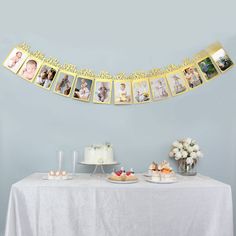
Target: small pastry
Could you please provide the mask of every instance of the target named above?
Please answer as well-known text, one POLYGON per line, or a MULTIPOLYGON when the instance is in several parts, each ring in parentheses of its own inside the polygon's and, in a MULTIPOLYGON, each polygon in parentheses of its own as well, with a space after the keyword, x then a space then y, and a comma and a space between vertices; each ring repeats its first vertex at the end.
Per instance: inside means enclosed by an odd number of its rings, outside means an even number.
POLYGON ((121 176, 120 174, 121 181, 126 181, 126 173, 124 172, 122 172, 121 176))
POLYGON ((50 171, 49 174, 49 175, 54 176, 55 174, 55 172, 54 171, 50 171))
POLYGON ((158 167, 158 169, 160 173, 160 180, 163 181, 168 181, 166 182, 173 180, 177 179, 176 178, 175 174, 171 167, 170 168, 170 164, 166 161, 163 161, 158 167))
POLYGON ((158 163, 152 162, 149 167, 148 170, 148 174, 151 175, 152 175, 152 172, 156 170, 157 170, 158 165, 156 164, 158 163))
POLYGON ((126 172, 126 180, 128 181, 132 181, 137 180, 137 178, 134 173, 133 168, 131 168, 130 171, 126 172))
POLYGON ((48 178, 49 180, 53 180, 55 177, 55 172, 54 171, 50 171, 48 174, 48 178))
POLYGON ((61 172, 60 171, 56 171, 55 175, 55 179, 59 180, 61 177, 61 172))
POLYGON ((61 174, 62 179, 65 180, 68 178, 68 175, 66 171, 62 171, 61 174))
POLYGON ((122 173, 121 169, 120 171, 113 171, 110 177, 108 178, 111 180, 115 180, 116 181, 121 180, 121 177, 120 177, 122 173))
POLYGON ((161 179, 159 171, 154 171, 151 178, 153 182, 154 181, 159 182, 161 179))
POLYGON ((134 172, 132 168, 131 167, 130 171, 126 172, 124 168, 123 167, 118 171, 113 171, 110 177, 109 178, 110 180, 119 181, 126 181, 137 180, 137 178, 134 174, 134 172))

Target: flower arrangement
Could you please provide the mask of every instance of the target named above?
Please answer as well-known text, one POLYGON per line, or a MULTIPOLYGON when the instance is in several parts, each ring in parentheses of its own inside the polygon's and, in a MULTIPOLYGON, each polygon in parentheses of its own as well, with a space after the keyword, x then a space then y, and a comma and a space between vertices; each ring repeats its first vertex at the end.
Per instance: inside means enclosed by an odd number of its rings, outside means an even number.
POLYGON ((196 141, 190 138, 185 138, 185 139, 174 141, 172 145, 172 148, 169 154, 169 157, 173 158, 178 161, 180 160, 184 160, 186 165, 191 166, 195 165, 197 162, 198 158, 204 157, 203 156, 203 155, 198 144, 197 145, 196 141))

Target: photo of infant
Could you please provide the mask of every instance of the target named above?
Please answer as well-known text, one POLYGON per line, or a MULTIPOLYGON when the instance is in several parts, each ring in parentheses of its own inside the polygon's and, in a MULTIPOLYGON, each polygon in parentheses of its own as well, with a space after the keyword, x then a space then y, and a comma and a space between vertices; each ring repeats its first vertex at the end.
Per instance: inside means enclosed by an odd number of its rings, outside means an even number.
POLYGON ((109 104, 111 101, 111 95, 112 85, 112 81, 108 80, 96 80, 94 92, 94 96, 93 101, 96 103, 105 103, 109 104))
POLYGON ((114 84, 115 100, 114 99, 115 104, 131 104, 132 102, 132 95, 131 82, 129 81, 115 81, 114 84))
POLYGON ((218 74, 217 70, 209 57, 206 58, 198 63, 198 64, 200 68, 203 73, 204 77, 208 80, 212 79, 213 78, 218 75, 218 74))
POLYGON ((71 91, 71 87, 73 86, 73 81, 74 83, 75 76, 64 72, 60 72, 57 78, 57 81, 54 90, 57 93, 64 96, 69 96, 71 91))
POLYGON ((156 78, 154 79, 150 79, 150 82, 152 94, 153 100, 157 101, 158 100, 164 99, 168 97, 169 97, 169 92, 167 82, 165 78, 156 78))
POLYGON ((52 67, 47 65, 43 65, 39 71, 39 73, 37 75, 35 82, 35 84, 41 87, 46 89, 50 89, 54 79, 57 71, 52 67))
POLYGON ((41 63, 36 61, 36 59, 30 57, 30 58, 27 59, 23 65, 18 73, 20 77, 29 81, 32 82, 35 76, 36 75, 41 63))
POLYGON ((20 68, 28 56, 28 54, 21 50, 16 48, 14 48, 6 59, 3 65, 10 70, 15 73, 17 73, 20 68))
POLYGON ((134 103, 145 103, 150 101, 150 94, 149 83, 148 79, 143 79, 141 80, 136 80, 132 81, 133 93, 133 97, 134 103))
POLYGON ((77 78, 76 84, 74 89, 74 93, 73 97, 76 99, 83 101, 89 101, 91 96, 91 92, 93 83, 93 81, 92 79, 82 78, 77 78))
POLYGON ((198 86, 203 84, 203 79, 202 79, 200 74, 197 68, 195 67, 189 67, 187 68, 183 71, 184 73, 185 78, 188 83, 189 87, 192 88, 198 87, 198 86))
POLYGON ((224 72, 225 71, 232 66, 233 66, 233 62, 232 61, 226 53, 224 49, 219 49, 219 50, 215 52, 215 53, 211 55, 212 57, 212 58, 220 70, 220 71, 224 72))
POLYGON ((187 91, 187 84, 183 74, 179 72, 180 73, 172 74, 168 75, 167 78, 170 89, 173 96, 181 94, 187 91))

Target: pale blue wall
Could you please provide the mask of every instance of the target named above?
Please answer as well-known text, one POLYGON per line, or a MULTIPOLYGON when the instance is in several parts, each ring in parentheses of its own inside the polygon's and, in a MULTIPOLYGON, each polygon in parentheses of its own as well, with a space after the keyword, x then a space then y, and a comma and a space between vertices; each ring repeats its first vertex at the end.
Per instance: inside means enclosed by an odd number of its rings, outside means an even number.
MULTIPOLYGON (((177 138, 189 136, 197 139, 205 154, 199 166, 201 173, 231 184, 234 194, 236 194, 235 178, 236 150, 236 111, 235 107, 236 95, 235 91, 236 83, 235 68, 219 78, 192 92, 158 103, 128 106, 100 105, 81 103, 50 93, 22 80, 2 67, 0 67, 0 221, 0 232, 4 228, 6 209, 11 184, 33 172, 49 170, 55 166, 57 148, 66 150, 67 164, 69 168, 72 149, 82 149, 85 145, 109 141, 114 145, 117 160, 127 167, 133 167, 137 171, 144 171, 150 162, 155 159, 160 160, 167 158, 170 144, 177 138)), ((124 71, 128 73, 137 70, 144 70, 180 62, 184 57, 189 57, 218 39, 223 43, 235 60, 236 56, 235 0, 215 1, 186 1, 134 1, 63 1, 62 5, 55 1, 35 1, 5 1, 1 4, 0 25, 0 61, 4 60, 12 46, 20 42, 25 41, 32 45, 33 49, 39 49, 48 55, 57 57, 62 63, 69 62, 84 68, 92 68, 96 71, 107 70, 113 73, 124 71)))

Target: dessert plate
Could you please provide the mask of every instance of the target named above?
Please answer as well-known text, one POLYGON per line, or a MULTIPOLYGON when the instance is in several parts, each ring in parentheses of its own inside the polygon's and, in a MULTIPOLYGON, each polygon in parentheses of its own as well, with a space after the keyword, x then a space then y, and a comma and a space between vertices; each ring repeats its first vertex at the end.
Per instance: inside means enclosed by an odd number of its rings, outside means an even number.
POLYGON ((111 183, 120 184, 128 184, 137 183, 138 182, 138 178, 137 180, 134 180, 130 181, 132 180, 128 181, 118 181, 112 180, 108 178, 106 180, 111 183))
POLYGON ((177 179, 170 180, 166 181, 154 181, 150 179, 147 179, 146 181, 151 183, 162 184, 167 184, 176 183, 177 181, 177 179))
POLYGON ((43 176, 42 179, 45 180, 54 180, 58 181, 65 180, 72 180, 73 179, 72 176, 69 176, 65 179, 59 178, 61 179, 55 179, 57 178, 53 179, 49 179, 48 176, 43 176))

